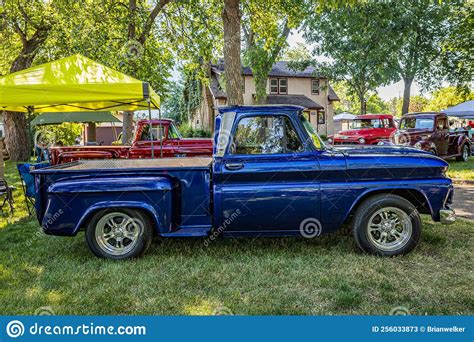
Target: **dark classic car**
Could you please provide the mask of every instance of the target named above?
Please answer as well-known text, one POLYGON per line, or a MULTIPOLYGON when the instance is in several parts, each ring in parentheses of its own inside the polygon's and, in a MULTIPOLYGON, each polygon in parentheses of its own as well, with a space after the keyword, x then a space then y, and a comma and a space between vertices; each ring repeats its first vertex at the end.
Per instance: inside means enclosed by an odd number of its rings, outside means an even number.
POLYGON ((398 145, 411 146, 418 149, 430 152, 444 159, 455 158, 460 161, 467 161, 471 154, 472 148, 467 129, 450 129, 448 117, 445 113, 411 113, 402 117, 399 128, 392 138, 392 143, 398 145))
POLYGON ((346 222, 351 223, 355 240, 359 248, 365 252, 386 256, 405 254, 412 250, 420 239, 422 224, 420 213, 430 215, 434 221, 448 223, 455 221, 454 211, 449 207, 453 197, 452 181, 445 176, 449 164, 432 154, 411 148, 391 146, 349 146, 336 149, 325 145, 304 116, 302 106, 234 106, 220 108, 216 119, 213 158, 173 158, 138 160, 106 160, 80 161, 32 171, 35 175, 37 217, 46 234, 73 236, 84 230, 88 247, 96 256, 114 259, 123 259, 142 255, 150 245, 154 234, 168 238, 203 237, 208 245, 219 235, 237 237, 299 236, 314 237, 337 230, 346 222))
POLYGON ((161 157, 161 152, 160 129, 163 142, 162 150, 163 152, 163 157, 179 157, 212 156, 212 139, 204 138, 183 138, 172 120, 169 119, 153 120, 142 120, 138 121, 133 140, 131 146, 77 146, 51 147, 49 150, 51 164, 54 165, 80 160, 105 159, 114 159, 121 158, 128 159, 151 158, 153 149, 155 157, 161 157))

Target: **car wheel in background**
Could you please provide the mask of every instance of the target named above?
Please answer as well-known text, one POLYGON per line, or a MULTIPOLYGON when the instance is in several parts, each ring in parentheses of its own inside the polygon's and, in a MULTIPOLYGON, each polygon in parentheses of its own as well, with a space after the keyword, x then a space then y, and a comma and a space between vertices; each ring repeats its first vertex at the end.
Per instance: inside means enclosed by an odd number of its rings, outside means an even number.
POLYGON ((461 155, 460 156, 456 158, 456 160, 461 161, 467 162, 469 158, 470 153, 469 146, 466 144, 465 143, 462 147, 461 151, 461 155))
POLYGON ((152 241, 152 223, 148 215, 139 210, 134 209, 114 208, 97 211, 89 221, 86 230, 86 243, 95 256, 111 259, 119 260, 138 257, 145 253, 152 241))
POLYGON ((360 249, 369 253, 384 256, 389 256, 402 255, 411 251, 418 243, 420 238, 422 225, 420 216, 416 208, 407 200, 401 196, 390 194, 379 194, 371 197, 364 201, 358 208, 355 213, 353 220, 353 231, 354 237, 360 249))

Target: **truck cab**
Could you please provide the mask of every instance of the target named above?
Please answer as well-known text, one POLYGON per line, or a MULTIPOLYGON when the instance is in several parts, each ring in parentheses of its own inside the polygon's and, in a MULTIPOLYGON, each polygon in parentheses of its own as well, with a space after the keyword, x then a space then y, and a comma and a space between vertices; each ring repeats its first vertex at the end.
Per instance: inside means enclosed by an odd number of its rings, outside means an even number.
POLYGON ((138 120, 131 146, 123 146, 119 145, 109 146, 75 146, 51 147, 49 151, 51 164, 56 165, 79 160, 116 159, 126 159, 151 158, 153 149, 155 157, 180 157, 211 156, 212 152, 212 139, 206 138, 183 138, 176 126, 173 120, 169 119, 138 120))
POLYGON ((160 120, 140 120, 135 131, 133 142, 129 152, 128 158, 151 158, 152 144, 156 156, 163 154, 163 157, 185 157, 208 156, 212 155, 212 139, 208 138, 183 138, 173 120, 169 119, 162 119, 160 120), (162 149, 161 153, 161 137, 163 140, 162 149))
POLYGON ((452 223, 456 217, 450 206, 453 196, 452 181, 445 176, 449 164, 432 154, 415 149, 397 146, 347 146, 336 149, 326 146, 303 115, 303 107, 289 106, 236 106, 219 108, 219 114, 216 118, 213 157, 145 159, 79 161, 34 171, 37 192, 36 203, 38 219, 46 234, 72 236, 85 231, 87 245, 96 256, 114 259, 125 259, 142 255, 150 245, 153 234, 169 238, 180 237, 201 237, 207 245, 220 236, 244 237, 293 236, 312 238, 338 230, 346 223, 351 224, 357 246, 364 252, 387 256, 406 254, 416 246, 420 238, 422 222, 419 215, 428 213, 435 222, 452 223))

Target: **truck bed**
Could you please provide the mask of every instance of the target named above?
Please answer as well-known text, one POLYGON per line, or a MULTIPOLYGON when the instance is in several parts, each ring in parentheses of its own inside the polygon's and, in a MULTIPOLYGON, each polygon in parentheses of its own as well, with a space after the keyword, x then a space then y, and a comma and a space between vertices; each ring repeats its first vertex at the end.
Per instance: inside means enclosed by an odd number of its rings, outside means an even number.
POLYGON ((136 159, 83 160, 41 169, 33 171, 37 190, 36 203, 38 219, 42 222, 48 209, 52 215, 60 209, 65 213, 60 218, 70 223, 57 223, 56 235, 75 235, 80 228, 81 217, 76 217, 81 212, 76 209, 76 198, 82 198, 81 204, 89 208, 101 203, 109 202, 106 207, 113 207, 115 202, 144 203, 155 210, 167 220, 163 225, 160 232, 164 236, 207 236, 212 224, 211 209, 211 190, 210 179, 212 158, 206 157, 190 157, 186 158, 136 159), (162 202, 167 195, 162 196, 161 191, 153 188, 154 182, 169 182, 171 189, 171 202, 163 207, 171 210, 171 214, 161 208, 162 202))
POLYGON ((78 161, 37 170, 34 173, 49 173, 53 171, 70 172, 95 171, 113 170, 117 169, 124 170, 175 170, 184 169, 197 170, 210 169, 212 161, 212 157, 190 157, 186 158, 174 158, 152 159, 118 159, 96 160, 88 160, 78 161))

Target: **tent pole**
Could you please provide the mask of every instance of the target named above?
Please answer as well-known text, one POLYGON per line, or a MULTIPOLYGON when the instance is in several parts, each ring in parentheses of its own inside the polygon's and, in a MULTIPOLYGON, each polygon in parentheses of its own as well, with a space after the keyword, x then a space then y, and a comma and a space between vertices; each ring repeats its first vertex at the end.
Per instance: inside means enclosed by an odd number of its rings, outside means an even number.
MULTIPOLYGON (((149 123, 149 129, 151 140, 151 158, 154 159, 154 147, 152 129, 152 122, 151 107, 151 103, 149 98, 147 99, 148 105, 149 123)), ((161 131, 161 126, 160 128, 160 133, 161 131)), ((161 133, 160 134, 161 136, 161 133)))
POLYGON ((29 106, 27 110, 28 130, 28 145, 30 148, 29 152, 29 156, 31 156, 31 146, 30 144, 33 138, 33 145, 34 143, 33 149, 34 153, 33 154, 34 157, 38 157, 36 155, 36 139, 37 138, 32 137, 31 118, 32 117, 34 112, 34 108, 33 106, 29 106))
POLYGON ((160 130, 159 128, 160 142, 160 158, 163 158, 163 145, 162 128, 161 113, 161 109, 158 109, 159 117, 159 124, 160 130))

